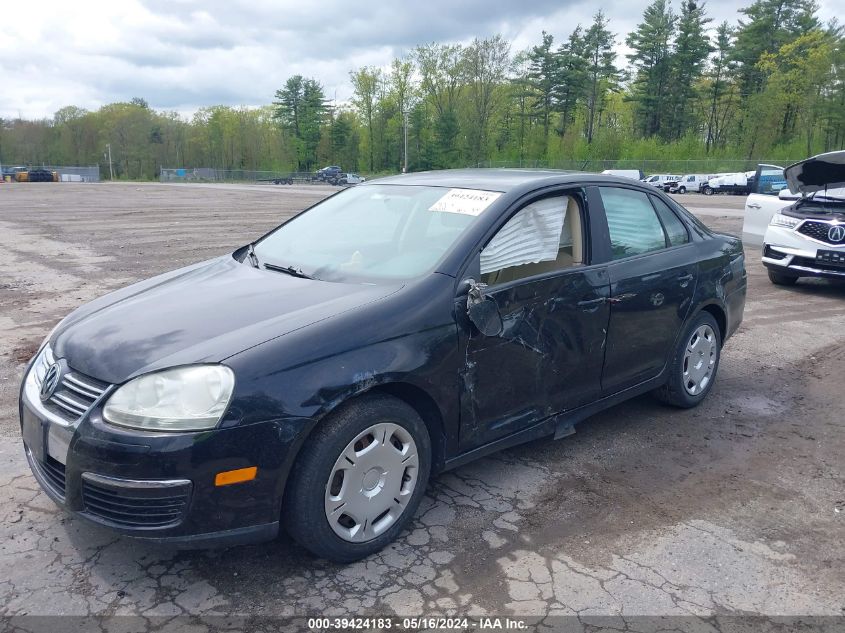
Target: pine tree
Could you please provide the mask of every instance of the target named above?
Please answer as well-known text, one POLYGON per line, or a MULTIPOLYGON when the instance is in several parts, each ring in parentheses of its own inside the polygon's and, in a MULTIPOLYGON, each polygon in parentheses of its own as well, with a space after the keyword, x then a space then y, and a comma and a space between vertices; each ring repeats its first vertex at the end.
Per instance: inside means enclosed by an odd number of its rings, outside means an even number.
POLYGON ((636 30, 628 35, 626 43, 634 52, 627 56, 636 71, 630 97, 635 105, 635 118, 640 134, 646 137, 665 133, 666 129, 670 84, 674 79, 672 75, 672 43, 675 32, 677 18, 666 0, 656 0, 645 9, 643 20, 638 26, 636 30))
POLYGON ((740 93, 743 99, 764 89, 765 73, 758 65, 764 53, 776 53, 780 48, 812 30, 820 28, 820 23, 815 15, 818 7, 814 0, 756 0, 749 6, 739 11, 747 18, 739 21, 732 58, 737 64, 740 93))
POLYGON ((537 97, 534 109, 535 115, 542 124, 543 134, 541 153, 545 155, 547 149, 555 87, 559 79, 558 74, 558 58, 552 50, 553 42, 553 36, 543 31, 541 44, 532 48, 528 54, 529 63, 527 76, 528 82, 537 97))
POLYGON ((321 128, 327 117, 328 107, 322 86, 314 79, 307 79, 298 74, 287 80, 284 87, 276 91, 274 105, 274 118, 293 135, 297 149, 299 169, 309 170, 316 162, 316 152, 321 136, 321 128))
POLYGON ((725 20, 717 27, 715 53, 709 75, 707 127, 705 141, 705 148, 708 155, 710 150, 721 138, 727 111, 731 106, 730 102, 723 103, 729 80, 727 76, 731 69, 731 64, 728 58, 733 42, 733 36, 731 28, 725 20))
POLYGON ((586 130, 587 144, 592 143, 596 126, 604 106, 607 91, 615 87, 620 73, 614 64, 615 56, 613 49, 616 37, 607 29, 608 21, 601 10, 595 14, 593 24, 587 29, 583 41, 583 54, 586 61, 585 73, 586 79, 586 103, 587 113, 586 130))
POLYGON ((673 80, 670 86, 671 107, 670 122, 668 133, 669 138, 678 139, 684 136, 696 122, 697 116, 693 110, 697 97, 697 85, 703 74, 707 57, 713 51, 707 31, 707 24, 713 21, 705 15, 705 4, 700 4, 695 0, 684 0, 677 26, 677 31, 671 63, 673 80))
POLYGON ((558 133, 562 138, 573 121, 578 104, 582 101, 585 89, 586 79, 584 40, 582 27, 578 25, 573 31, 566 42, 559 47, 555 54, 557 58, 557 79, 553 92, 555 110, 560 114, 558 133))

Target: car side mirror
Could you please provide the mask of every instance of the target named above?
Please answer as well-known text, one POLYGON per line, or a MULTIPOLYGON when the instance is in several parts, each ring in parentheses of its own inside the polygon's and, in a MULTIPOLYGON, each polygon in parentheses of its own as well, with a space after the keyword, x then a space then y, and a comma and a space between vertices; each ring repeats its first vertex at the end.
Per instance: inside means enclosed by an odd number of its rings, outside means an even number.
POLYGON ((469 278, 465 283, 467 284, 467 313, 470 320, 484 336, 499 336, 503 330, 503 322, 496 303, 493 299, 485 295, 486 284, 481 283, 469 278))
POLYGON ((790 191, 788 187, 784 187, 786 188, 780 190, 778 194, 779 199, 784 200, 796 200, 800 198, 800 194, 794 194, 790 191))

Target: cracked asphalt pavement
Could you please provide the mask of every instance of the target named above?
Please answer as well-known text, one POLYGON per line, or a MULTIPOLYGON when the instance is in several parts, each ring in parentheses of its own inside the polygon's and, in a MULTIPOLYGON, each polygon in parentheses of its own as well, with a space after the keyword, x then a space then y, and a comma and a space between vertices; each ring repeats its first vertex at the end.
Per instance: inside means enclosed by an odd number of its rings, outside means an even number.
MULTIPOLYGON (((411 529, 381 553, 346 567, 315 559, 283 537, 268 544, 219 550, 181 552, 120 537, 63 514, 41 491, 27 468, 19 438, 17 395, 24 365, 52 326, 74 306, 135 280, 232 250, 334 190, 324 187, 105 185, 31 184, 0 186, 0 486, 0 615, 143 615, 134 630, 163 630, 183 616, 519 615, 553 628, 554 616, 578 616, 568 621, 584 624, 598 617, 607 628, 637 630, 635 616, 693 616, 698 630, 718 630, 716 616, 757 615, 773 623, 777 616, 828 616, 830 626, 845 626, 845 420, 842 391, 845 368, 845 284, 813 281, 782 289, 769 284, 755 248, 746 248, 750 282, 745 322, 725 349, 717 381, 706 403, 691 411, 668 409, 646 395, 578 424, 576 435, 558 441, 542 440, 500 453, 434 478, 411 529)), ((742 198, 680 198, 713 229, 740 232, 742 198)), ((29 631, 26 617, 17 624, 29 631)))

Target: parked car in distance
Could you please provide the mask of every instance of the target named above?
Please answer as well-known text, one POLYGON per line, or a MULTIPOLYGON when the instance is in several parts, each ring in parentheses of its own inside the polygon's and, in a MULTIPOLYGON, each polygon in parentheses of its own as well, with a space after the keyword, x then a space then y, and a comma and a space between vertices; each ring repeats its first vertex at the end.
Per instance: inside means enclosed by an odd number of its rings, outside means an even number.
POLYGON ((624 169, 608 169, 601 172, 604 175, 608 175, 633 179, 639 181, 641 181, 646 177, 642 170, 624 169))
POLYGON ((742 235, 744 243, 758 246, 762 245, 764 235, 773 216, 777 211, 791 204, 800 197, 800 194, 792 193, 787 185, 783 167, 761 163, 757 168, 751 186, 751 191, 746 198, 744 210, 742 235))
POLYGON ((845 150, 818 155, 783 169, 789 192, 801 197, 791 204, 778 196, 778 202, 787 204, 774 213, 764 235, 762 260, 771 282, 777 285, 793 285, 802 277, 816 277, 845 280, 845 150))
POLYGON ((359 184, 367 180, 363 177, 354 173, 339 173, 336 177, 329 179, 330 184, 339 185, 348 185, 359 184))
POLYGON ((678 176, 678 177, 666 180, 662 185, 662 189, 665 193, 669 193, 673 191, 676 187, 682 176, 678 176))
POLYGON ((699 192, 702 185, 706 185, 709 180, 713 177, 712 175, 696 174, 688 174, 683 176, 676 182, 674 186, 670 186, 670 192, 675 193, 684 194, 688 192, 699 192))
POLYGON ((681 177, 677 175, 672 175, 660 174, 647 177, 641 181, 654 187, 662 189, 665 184, 669 182, 677 182, 681 177))
POLYGON ((746 172, 741 172, 721 174, 711 177, 707 183, 703 183, 700 187, 700 192, 706 195, 722 194, 743 195, 747 195, 754 190, 755 177, 755 171, 748 171, 746 172))
POLYGON ((37 168, 29 170, 27 178, 28 182, 59 182, 58 172, 40 168, 37 168))
POLYGON ((632 179, 581 173, 475 169, 409 174, 371 181, 337 193, 234 252, 129 286, 78 308, 53 328, 27 367, 19 396, 24 452, 39 484, 55 502, 81 518, 130 536, 195 546, 269 540, 284 526, 291 536, 316 555, 346 563, 387 546, 409 524, 432 475, 524 441, 570 435, 577 422, 646 391, 679 408, 701 404, 714 385, 722 347, 742 321, 747 281, 741 240, 710 231, 668 196, 632 179))
POLYGON ((327 166, 318 170, 315 174, 314 179, 316 180, 329 181, 338 176, 342 171, 341 167, 336 165, 332 166, 327 166))

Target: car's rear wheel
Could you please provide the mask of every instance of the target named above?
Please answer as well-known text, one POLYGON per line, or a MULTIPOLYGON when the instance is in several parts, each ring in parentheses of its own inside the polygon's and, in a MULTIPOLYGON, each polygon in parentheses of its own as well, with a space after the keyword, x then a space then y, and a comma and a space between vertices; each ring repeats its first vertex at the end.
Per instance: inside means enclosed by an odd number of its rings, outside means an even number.
POLYGON ((282 517, 292 538, 316 555, 337 562, 350 562, 368 556, 393 541, 413 517, 427 485, 431 461, 431 444, 426 424, 410 406, 398 399, 385 395, 372 395, 355 400, 330 415, 308 439, 294 467, 286 493, 282 517))
POLYGON ((703 194, 708 196, 713 195, 714 192, 712 188, 708 186, 704 186, 702 189, 703 194))
POLYGON ((798 280, 798 276, 777 272, 767 268, 768 275, 771 282, 776 285, 781 285, 788 286, 795 285, 798 280))
POLYGON ((663 402, 682 408, 690 408, 698 405, 707 395, 712 387, 718 369, 722 342, 718 323, 710 313, 702 311, 687 324, 679 341, 670 363, 667 384, 655 391, 655 395, 663 402))

